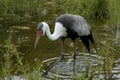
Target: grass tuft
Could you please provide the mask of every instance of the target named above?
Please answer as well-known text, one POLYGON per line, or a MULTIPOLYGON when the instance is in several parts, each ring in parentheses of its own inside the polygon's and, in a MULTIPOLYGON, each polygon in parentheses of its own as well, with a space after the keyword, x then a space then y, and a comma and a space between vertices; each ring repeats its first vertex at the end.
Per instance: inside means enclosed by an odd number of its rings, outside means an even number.
POLYGON ((12 41, 12 33, 10 33, 9 37, 6 41, 5 39, 5 43, 2 49, 1 50, 3 57, 1 60, 0 67, 1 68, 0 71, 0 79, 4 80, 5 79, 9 80, 10 78, 11 80, 11 76, 15 75, 13 76, 19 75, 21 76, 22 74, 22 77, 27 79, 30 80, 41 80, 41 76, 40 78, 41 74, 40 73, 41 67, 39 59, 38 59, 35 61, 36 65, 32 66, 28 63, 23 62, 23 53, 19 52, 15 46, 11 41, 12 41))

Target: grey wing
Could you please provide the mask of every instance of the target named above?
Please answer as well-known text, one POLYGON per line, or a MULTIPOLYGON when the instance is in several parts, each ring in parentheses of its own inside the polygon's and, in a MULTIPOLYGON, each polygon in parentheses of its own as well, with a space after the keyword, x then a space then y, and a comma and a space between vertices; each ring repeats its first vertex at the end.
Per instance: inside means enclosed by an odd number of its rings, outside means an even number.
POLYGON ((78 23, 78 21, 74 23, 73 26, 74 26, 73 29, 77 32, 79 36, 86 36, 90 34, 90 26, 85 22, 87 21, 79 21, 78 23))

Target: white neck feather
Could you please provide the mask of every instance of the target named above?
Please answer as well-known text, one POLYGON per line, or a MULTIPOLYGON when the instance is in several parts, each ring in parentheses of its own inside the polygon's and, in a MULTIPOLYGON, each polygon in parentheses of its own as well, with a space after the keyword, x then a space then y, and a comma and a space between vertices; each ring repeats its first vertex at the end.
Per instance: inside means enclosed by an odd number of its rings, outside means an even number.
POLYGON ((44 22, 45 26, 44 24, 45 31, 49 39, 54 41, 55 40, 56 40, 60 37, 64 37, 62 36, 66 37, 67 35, 66 30, 61 23, 57 22, 56 21, 55 28, 53 34, 50 33, 50 29, 48 24, 44 22))

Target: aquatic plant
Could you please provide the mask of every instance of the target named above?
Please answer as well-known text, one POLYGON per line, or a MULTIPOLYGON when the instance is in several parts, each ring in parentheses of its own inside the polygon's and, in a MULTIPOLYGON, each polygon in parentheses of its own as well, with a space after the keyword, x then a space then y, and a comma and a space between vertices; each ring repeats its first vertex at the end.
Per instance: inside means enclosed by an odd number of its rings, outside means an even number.
POLYGON ((3 79, 6 77, 8 79, 10 79, 10 76, 12 71, 11 67, 12 65, 11 56, 13 55, 10 55, 11 51, 11 43, 10 45, 11 41, 11 36, 10 38, 9 36, 8 41, 4 42, 6 43, 4 48, 6 48, 2 50, 3 54, 4 52, 3 57, 0 64, 1 64, 0 68, 1 66, 0 74, 3 79))
POLYGON ((99 53, 103 58, 103 72, 105 80, 113 79, 112 78, 113 74, 112 76, 112 71, 114 63, 114 55, 111 53, 117 52, 117 50, 113 48, 110 47, 111 44, 106 42, 107 41, 102 41, 101 43, 103 46, 100 51, 99 53))
POLYGON ((22 63, 23 55, 22 57, 23 54, 18 51, 15 46, 16 45, 13 45, 11 41, 12 39, 12 33, 10 33, 8 40, 5 40, 5 44, 3 45, 1 51, 2 49, 2 54, 3 56, 0 65, 1 63, 1 67, 0 74, 2 78, 3 78, 7 77, 5 78, 10 79, 10 76, 14 74, 22 73, 23 68, 22 70, 23 62, 22 63))
POLYGON ((40 75, 41 76, 40 72, 41 68, 41 64, 39 60, 40 59, 35 60, 36 65, 34 66, 30 66, 30 65, 29 63, 25 63, 25 61, 23 61, 23 53, 21 53, 21 52, 17 50, 16 46, 13 44, 12 43, 12 34, 11 32, 7 40, 5 40, 5 43, 0 50, 1 50, 3 56, 0 63, 0 69, 1 67, 0 72, 0 80, 3 79, 1 80, 5 79, 7 80, 11 79, 12 76, 14 76, 18 75, 23 76, 21 77, 29 80, 33 80, 33 79, 37 80, 41 80, 41 79, 40 75))

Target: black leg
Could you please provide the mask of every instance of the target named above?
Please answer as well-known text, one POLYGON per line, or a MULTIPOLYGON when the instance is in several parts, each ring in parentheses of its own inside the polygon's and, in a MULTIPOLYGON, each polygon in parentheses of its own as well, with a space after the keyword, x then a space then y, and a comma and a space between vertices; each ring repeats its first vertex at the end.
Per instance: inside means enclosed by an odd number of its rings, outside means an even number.
POLYGON ((73 60, 74 58, 73 63, 73 72, 75 76, 75 67, 76 57, 76 53, 75 44, 75 40, 73 40, 74 46, 74 51, 73 60))
POLYGON ((46 75, 57 63, 61 60, 62 60, 62 56, 60 57, 59 58, 53 65, 52 65, 46 70, 47 71, 43 73, 42 76, 46 75))
POLYGON ((64 58, 64 46, 65 38, 63 37, 61 38, 62 42, 62 49, 61 54, 61 58, 64 58))
POLYGON ((46 75, 58 62, 64 58, 64 44, 65 38, 61 38, 62 40, 62 50, 61 55, 57 61, 52 65, 47 69, 49 70, 45 70, 47 71, 43 73, 42 76, 46 75))

